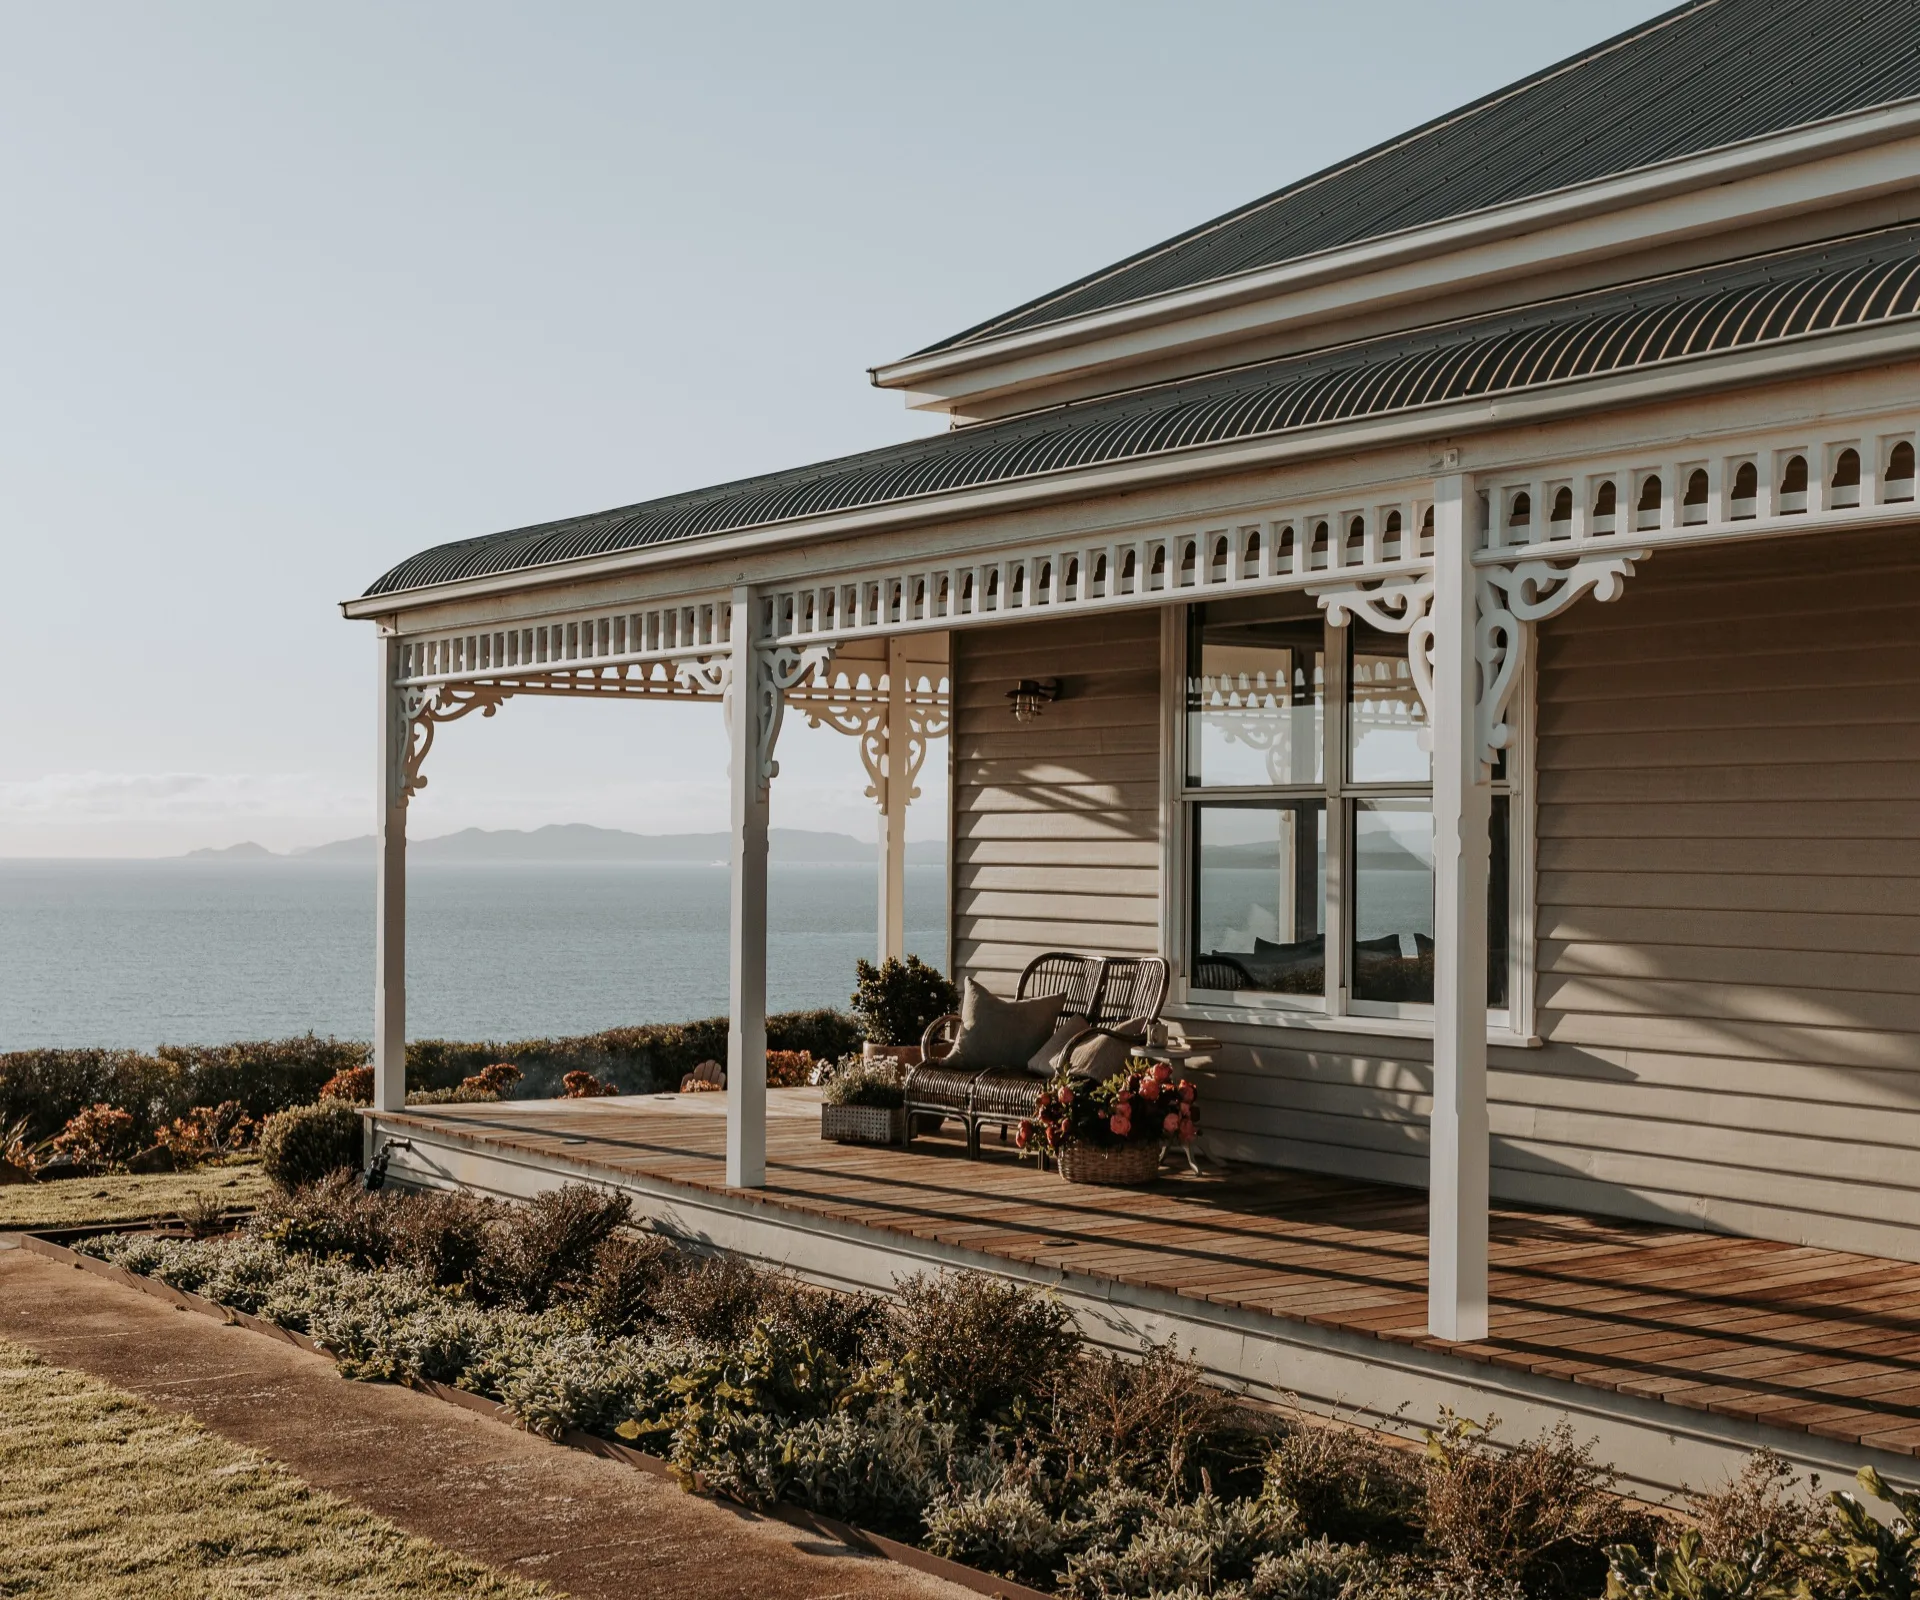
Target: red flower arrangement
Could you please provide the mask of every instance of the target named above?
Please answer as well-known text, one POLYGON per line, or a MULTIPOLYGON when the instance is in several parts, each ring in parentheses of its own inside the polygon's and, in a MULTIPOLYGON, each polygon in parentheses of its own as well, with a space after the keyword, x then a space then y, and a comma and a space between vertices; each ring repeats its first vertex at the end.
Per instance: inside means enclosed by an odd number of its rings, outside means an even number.
POLYGON ((1022 1151, 1038 1147, 1056 1155, 1071 1142, 1081 1141, 1112 1148, 1131 1143, 1188 1144, 1195 1135, 1198 1118, 1197 1089, 1189 1080, 1174 1081, 1171 1066, 1133 1058, 1126 1071, 1096 1084, 1059 1077, 1037 1096, 1034 1116, 1020 1123, 1015 1140, 1022 1151))

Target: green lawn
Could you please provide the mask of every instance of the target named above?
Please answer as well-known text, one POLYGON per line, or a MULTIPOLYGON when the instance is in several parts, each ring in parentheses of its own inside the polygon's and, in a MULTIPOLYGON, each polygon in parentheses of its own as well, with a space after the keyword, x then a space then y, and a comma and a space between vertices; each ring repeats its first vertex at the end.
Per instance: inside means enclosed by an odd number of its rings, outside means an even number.
POLYGON ((257 1162, 242 1164, 206 1167, 183 1173, 70 1178, 49 1182, 0 1186, 0 1230, 22 1230, 129 1221, 172 1214, 189 1201, 210 1193, 229 1206, 256 1206, 270 1188, 257 1162))
POLYGON ((410 1535, 351 1503, 310 1487, 267 1458, 85 1375, 47 1365, 25 1348, 0 1340, 0 1594, 150 1600, 158 1596, 234 1600, 244 1597, 408 1597, 477 1596, 516 1600, 552 1595, 550 1588, 499 1574, 410 1535))

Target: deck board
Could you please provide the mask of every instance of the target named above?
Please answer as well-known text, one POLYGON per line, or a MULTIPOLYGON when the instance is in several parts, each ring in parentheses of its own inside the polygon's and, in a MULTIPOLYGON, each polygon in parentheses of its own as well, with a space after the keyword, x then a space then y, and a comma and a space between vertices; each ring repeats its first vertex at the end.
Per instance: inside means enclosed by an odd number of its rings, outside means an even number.
MULTIPOLYGON (((954 1139, 922 1139, 907 1151, 824 1144, 810 1115, 769 1117, 767 1187, 752 1196, 767 1207, 1404 1345, 1904 1455, 1920 1455, 1920 1266, 1832 1250, 1502 1205, 1490 1217, 1491 1330, 1485 1342, 1449 1348, 1425 1334, 1426 1212, 1421 1193, 1320 1175, 1241 1167, 1195 1174, 1170 1172, 1145 1192, 1070 1186, 992 1144, 971 1162, 954 1139)), ((716 1107, 697 1112, 645 1100, 427 1107, 384 1118, 618 1176, 724 1194, 724 1123, 716 1107)))

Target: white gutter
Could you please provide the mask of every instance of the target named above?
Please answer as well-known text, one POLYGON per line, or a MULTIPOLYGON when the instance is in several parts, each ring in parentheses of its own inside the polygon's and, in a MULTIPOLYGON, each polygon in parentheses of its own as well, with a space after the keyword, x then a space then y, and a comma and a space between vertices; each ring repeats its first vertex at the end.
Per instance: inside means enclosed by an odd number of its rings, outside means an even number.
POLYGON ((880 388, 918 389, 971 370, 1130 333, 1260 299, 1295 293, 1334 280, 1351 278, 1699 190, 1721 186, 1920 133, 1920 96, 1694 155, 1299 258, 1196 286, 946 350, 911 356, 869 369, 871 381, 880 388))
POLYGON ((1840 334, 1807 334, 1759 349, 1690 358, 1629 373, 1576 379, 1508 395, 1397 412, 1386 418, 1347 421, 1234 443, 1195 446, 1120 463, 1067 470, 976 489, 943 492, 880 506, 734 530, 594 557, 572 559, 340 602, 347 619, 377 618, 420 606, 749 555, 793 545, 1014 510, 1398 444, 1556 420, 1571 416, 1834 370, 1886 363, 1920 354, 1920 317, 1840 334))

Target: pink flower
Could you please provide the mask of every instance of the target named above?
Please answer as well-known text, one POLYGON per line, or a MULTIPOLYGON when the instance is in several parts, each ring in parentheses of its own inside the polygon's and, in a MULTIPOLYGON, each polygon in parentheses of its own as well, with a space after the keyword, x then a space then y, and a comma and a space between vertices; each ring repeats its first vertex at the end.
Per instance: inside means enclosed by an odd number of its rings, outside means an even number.
POLYGON ((1141 1094, 1150 1101, 1157 1100, 1159 1096, 1161 1085, 1157 1079, 1149 1079, 1141 1087, 1141 1094))
POLYGON ((1023 1150, 1027 1148, 1031 1139, 1030 1124, 1026 1122, 1022 1122, 1016 1131, 1015 1140, 1017 1147, 1023 1150))
POLYGON ((1153 1072, 1153 1077, 1157 1083, 1166 1083, 1172 1079, 1172 1069, 1169 1063, 1162 1062, 1155 1065, 1153 1072))
POLYGON ((1183 1103, 1191 1104, 1195 1097, 1195 1086, 1191 1083, 1183 1080, 1179 1086, 1179 1096, 1183 1103))
POLYGON ((1058 1102, 1063 1108, 1072 1104, 1072 1094, 1070 1090, 1064 1089, 1059 1091, 1058 1102))
POLYGON ((1170 1134, 1176 1133, 1180 1125, 1182 1118, 1176 1113, 1168 1113, 1163 1120, 1163 1130, 1170 1134))
POLYGON ((1186 1143, 1191 1141, 1195 1132, 1195 1127, 1192 1121, 1184 1118, 1179 1121, 1178 1134, 1179 1142, 1186 1143))
POLYGON ((1117 1113, 1110 1119, 1110 1129, 1115 1135, 1123 1138, 1129 1135, 1131 1128, 1131 1121, 1125 1114, 1117 1113))

